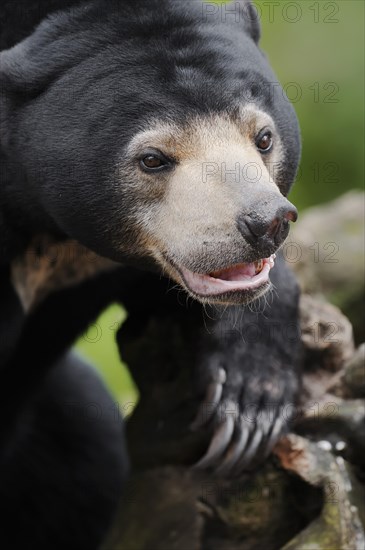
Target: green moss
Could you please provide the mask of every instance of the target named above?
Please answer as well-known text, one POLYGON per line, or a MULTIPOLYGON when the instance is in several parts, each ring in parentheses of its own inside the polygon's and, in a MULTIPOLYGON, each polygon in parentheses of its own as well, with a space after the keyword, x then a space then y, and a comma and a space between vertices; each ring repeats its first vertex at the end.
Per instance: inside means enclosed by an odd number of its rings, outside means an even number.
POLYGON ((136 402, 137 398, 137 392, 126 365, 120 361, 117 345, 115 338, 118 329, 126 318, 126 312, 118 305, 114 304, 100 315, 100 316, 79 339, 75 346, 76 350, 93 363, 99 371, 119 404, 130 412, 130 407, 125 405, 131 402, 136 402))

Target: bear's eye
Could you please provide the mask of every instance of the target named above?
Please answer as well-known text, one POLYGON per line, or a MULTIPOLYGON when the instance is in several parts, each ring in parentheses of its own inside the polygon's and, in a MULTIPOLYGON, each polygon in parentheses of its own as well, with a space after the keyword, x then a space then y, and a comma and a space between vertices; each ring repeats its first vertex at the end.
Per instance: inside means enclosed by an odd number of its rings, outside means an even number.
POLYGON ((163 164, 163 162, 158 157, 151 155, 149 155, 145 157, 141 160, 146 168, 153 169, 161 167, 163 164))
POLYGON ((257 138, 256 141, 256 145, 258 149, 261 153, 266 153, 270 151, 273 145, 273 139, 272 132, 268 130, 264 130, 266 131, 260 133, 257 138))
POLYGON ((150 152, 140 157, 140 166, 144 171, 149 173, 154 172, 160 171, 165 168, 170 166, 171 162, 160 152, 150 152))

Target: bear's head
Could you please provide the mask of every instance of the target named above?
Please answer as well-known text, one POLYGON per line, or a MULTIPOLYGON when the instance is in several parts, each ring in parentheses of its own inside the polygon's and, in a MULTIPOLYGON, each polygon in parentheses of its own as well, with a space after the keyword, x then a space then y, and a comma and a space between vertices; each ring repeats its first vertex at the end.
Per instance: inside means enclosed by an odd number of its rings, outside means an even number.
POLYGON ((94 2, 70 12, 59 13, 44 21, 29 38, 1 54, 2 122, 2 148, 16 177, 17 189, 12 195, 21 216, 39 222, 38 232, 54 227, 100 254, 124 263, 137 263, 147 268, 156 268, 179 283, 197 300, 213 303, 246 303, 263 294, 270 287, 269 274, 276 252, 288 234, 289 222, 296 219, 296 210, 286 197, 296 173, 300 152, 300 137, 295 113, 258 46, 259 28, 257 15, 250 2, 240 0, 226 5, 178 0, 144 0, 117 2, 94 2))

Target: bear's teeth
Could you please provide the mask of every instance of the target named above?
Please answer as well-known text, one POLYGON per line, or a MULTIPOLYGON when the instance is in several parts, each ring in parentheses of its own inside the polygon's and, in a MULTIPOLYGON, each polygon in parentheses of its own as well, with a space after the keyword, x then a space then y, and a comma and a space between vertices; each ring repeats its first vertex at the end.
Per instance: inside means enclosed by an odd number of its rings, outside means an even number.
POLYGON ((257 274, 261 272, 263 268, 264 262, 262 259, 254 262, 255 269, 255 273, 257 274))

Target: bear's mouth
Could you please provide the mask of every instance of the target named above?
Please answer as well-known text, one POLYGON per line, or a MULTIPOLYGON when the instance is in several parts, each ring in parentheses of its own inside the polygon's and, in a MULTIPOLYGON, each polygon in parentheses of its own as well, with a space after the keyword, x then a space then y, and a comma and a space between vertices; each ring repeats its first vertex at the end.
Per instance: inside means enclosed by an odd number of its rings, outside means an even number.
POLYGON ((269 284, 269 273, 274 265, 275 253, 269 257, 249 263, 241 263, 229 266, 223 269, 205 274, 193 272, 182 266, 178 268, 181 276, 186 286, 194 295, 207 299, 222 296, 233 293, 257 294, 256 292, 269 284))

